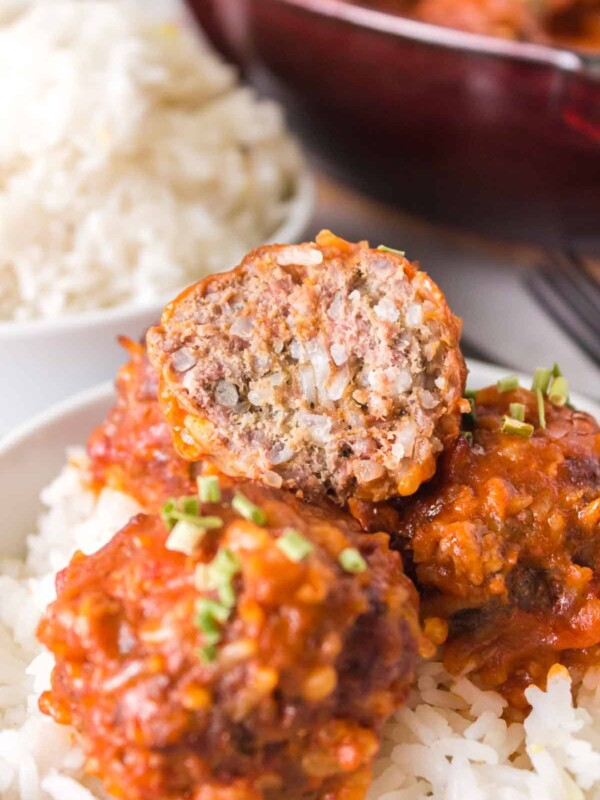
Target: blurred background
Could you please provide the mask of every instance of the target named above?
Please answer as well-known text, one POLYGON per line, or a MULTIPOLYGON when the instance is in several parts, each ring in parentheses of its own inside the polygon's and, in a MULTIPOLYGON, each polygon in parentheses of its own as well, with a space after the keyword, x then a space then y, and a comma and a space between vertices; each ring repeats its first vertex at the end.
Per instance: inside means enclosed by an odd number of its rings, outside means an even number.
POLYGON ((0 5, 0 255, 0 435, 75 392, 112 378, 125 355, 118 336, 140 339, 167 303, 190 282, 235 265, 246 252, 261 243, 303 241, 325 227, 346 238, 401 249, 433 276, 464 323, 465 355, 524 372, 558 361, 576 391, 600 398, 600 0, 81 0, 1 0, 0 5))
POLYGON ((329 227, 348 238, 364 238, 406 250, 408 257, 418 259, 444 289, 454 310, 463 317, 467 354, 527 371, 553 358, 566 364, 574 387, 600 397, 600 8, 597 2, 536 4, 546 15, 528 20, 522 1, 456 0, 348 2, 344 0, 192 0, 192 7, 211 39, 261 92, 282 101, 293 129, 307 147, 319 190, 313 227, 329 227))

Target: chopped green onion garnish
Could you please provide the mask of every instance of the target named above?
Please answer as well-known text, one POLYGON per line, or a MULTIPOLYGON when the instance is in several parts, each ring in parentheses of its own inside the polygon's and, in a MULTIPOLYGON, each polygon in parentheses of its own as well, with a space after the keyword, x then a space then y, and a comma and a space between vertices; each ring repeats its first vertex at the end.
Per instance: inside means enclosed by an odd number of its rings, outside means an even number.
POLYGON ((206 529, 216 529, 223 526, 223 521, 220 517, 214 516, 207 516, 203 517, 199 517, 193 522, 200 527, 206 529))
POLYGON ((568 380, 562 376, 558 376, 553 378, 548 390, 548 399, 555 405, 564 406, 568 400, 569 394, 568 380))
POLYGON ((533 435, 534 429, 533 425, 512 418, 507 416, 504 416, 502 421, 501 432, 516 435, 526 438, 529 438, 533 435))
POLYGON ((474 400, 479 390, 475 389, 466 389, 464 394, 465 398, 470 400, 474 400))
POLYGON ((545 429, 546 427, 545 409, 545 405, 544 396, 542 390, 538 388, 536 391, 538 410, 538 414, 539 424, 540 428, 545 429))
MULTIPOLYGON (((228 547, 223 547, 218 552, 215 558, 209 566, 209 579, 211 582, 215 580, 219 581, 223 579, 229 580, 240 571, 240 562, 236 555, 228 547)), ((213 583, 213 587, 218 584, 213 583)))
POLYGON ((229 618, 235 603, 235 592, 232 585, 233 576, 239 571, 239 561, 233 552, 227 548, 222 548, 210 565, 200 565, 196 568, 195 583, 200 588, 216 588, 219 595, 219 601, 205 597, 199 599, 197 605, 197 615, 195 619, 195 624, 202 632, 206 646, 199 651, 202 659, 211 661, 216 658, 216 645, 222 640, 222 626, 229 618))
POLYGON ((209 586, 209 565, 202 563, 196 565, 194 577, 194 584, 197 590, 206 590, 209 586))
POLYGON ((523 422, 525 418, 525 405, 520 403, 511 403, 509 406, 509 410, 511 418, 523 422))
POLYGON ((197 625, 202 631, 204 642, 209 646, 218 644, 223 636, 220 628, 213 620, 204 622, 202 627, 199 622, 197 625))
POLYGON ((234 553, 229 548, 221 548, 212 562, 206 568, 206 579, 209 588, 216 589, 219 596, 220 602, 229 607, 235 606, 235 592, 232 585, 232 579, 240 571, 240 562, 234 553))
POLYGON ((469 403, 470 407, 470 411, 462 414, 462 416, 465 421, 466 422, 470 420, 474 423, 477 421, 477 413, 475 405, 475 400, 471 397, 466 398, 469 403))
POLYGON ((498 380, 497 383, 497 388, 500 393, 508 392, 518 388, 519 384, 518 377, 514 375, 510 375, 498 380))
POLYGON ((345 571, 356 574, 364 572, 367 568, 367 563, 359 551, 355 548, 348 547, 341 551, 338 558, 339 563, 345 571))
POLYGON ((291 561, 298 563, 308 556, 313 551, 314 546, 300 533, 296 530, 288 527, 277 540, 276 545, 291 561))
POLYGON ((470 408, 471 406, 470 416, 474 423, 477 422, 477 412, 475 404, 475 400, 473 398, 469 398, 470 408))
POLYGON ((183 519, 176 522, 167 539, 165 545, 167 549, 191 555, 204 535, 204 531, 192 522, 183 519))
POLYGON ((200 507, 199 500, 197 496, 190 496, 182 498, 181 503, 181 508, 184 514, 191 516, 199 516, 200 512, 200 507))
POLYGON ((544 394, 547 390, 552 376, 552 370, 540 367, 535 369, 531 390, 535 393, 539 388, 544 394))
POLYGON ((212 516, 208 516, 204 517, 188 515, 181 512, 176 512, 175 520, 188 522, 197 527, 206 530, 219 528, 223 526, 223 521, 220 517, 212 516))
POLYGON ((552 370, 552 373, 553 377, 562 377, 563 374, 557 362, 554 362, 552 370))
POLYGON ((201 630, 213 629, 215 622, 223 623, 228 619, 231 613, 231 609, 216 601, 210 598, 202 597, 197 604, 197 611, 198 613, 196 623, 201 630))
POLYGON ((405 256, 405 251, 403 251, 396 249, 383 245, 379 245, 377 248, 379 250, 394 253, 403 257, 405 256))
POLYGON ((169 530, 173 529, 177 522, 181 521, 185 521, 203 529, 212 529, 222 527, 223 521, 218 517, 214 516, 200 517, 199 512, 200 507, 198 497, 194 496, 190 496, 177 499, 170 499, 163 506, 161 510, 161 516, 166 526, 169 530))
POLYGON ((473 433, 470 431, 461 431, 461 435, 472 445, 473 441, 473 433))
POLYGON ((217 475, 210 475, 208 476, 200 476, 197 480, 199 498, 201 502, 210 503, 218 503, 221 499, 221 493, 219 479, 217 475))
POLYGON ((174 499, 170 499, 164 503, 161 509, 161 516, 165 525, 167 529, 171 530, 175 524, 177 520, 172 516, 174 511, 176 510, 176 502, 174 499))
POLYGON ((207 646, 214 646, 218 644, 222 638, 222 632, 218 629, 214 631, 203 631, 203 637, 205 641, 207 646))
POLYGON ((213 644, 198 649, 198 653, 200 660, 207 663, 211 663, 215 661, 217 656, 217 650, 215 645, 213 644))
POLYGON ((258 525, 265 525, 267 520, 265 512, 259 507, 253 503, 240 492, 236 492, 231 504, 234 509, 244 518, 253 522, 258 525))
POLYGON ((220 602, 225 606, 231 608, 235 605, 236 597, 235 590, 230 582, 224 582, 218 586, 217 590, 220 602))

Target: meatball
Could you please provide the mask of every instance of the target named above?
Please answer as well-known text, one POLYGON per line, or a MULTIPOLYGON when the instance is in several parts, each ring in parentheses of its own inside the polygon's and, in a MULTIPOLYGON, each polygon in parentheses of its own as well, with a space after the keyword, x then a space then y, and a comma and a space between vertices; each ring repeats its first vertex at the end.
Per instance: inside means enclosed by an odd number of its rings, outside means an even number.
POLYGON ((406 555, 421 594, 426 629, 441 631, 449 625, 444 660, 453 673, 471 672, 484 686, 501 688, 516 705, 523 702, 522 690, 531 682, 543 682, 549 666, 562 658, 569 661, 569 650, 589 647, 600 642, 600 427, 590 415, 541 399, 544 411, 541 419, 537 394, 521 388, 503 392, 494 387, 478 391, 474 401, 475 419, 472 444, 461 436, 441 461, 435 479, 419 496, 404 505, 394 542, 406 555), (523 435, 532 431, 510 421, 515 413, 535 428, 530 438, 505 431, 515 428, 523 435))
POLYGON ((434 282, 396 251, 369 248, 367 243, 352 244, 323 231, 312 244, 264 246, 250 253, 234 271, 209 277, 187 290, 166 308, 160 325, 147 333, 149 357, 161 376, 160 401, 173 429, 177 449, 186 459, 212 458, 226 474, 258 479, 272 486, 301 491, 306 498, 319 499, 326 495, 342 504, 351 496, 378 501, 395 494, 409 495, 434 473, 437 454, 458 434, 465 367, 459 348, 460 326, 434 282))
POLYGON ((258 800, 262 798, 358 800, 364 796, 384 720, 404 702, 419 649, 416 592, 402 571, 400 555, 389 551, 386 534, 364 535, 353 519, 339 511, 308 506, 287 493, 252 483, 205 475, 200 481, 201 507, 193 496, 166 505, 162 515, 138 515, 101 550, 89 557, 79 553, 57 579, 57 598, 40 622, 39 638, 57 657, 50 690, 41 697, 40 708, 60 723, 71 724, 81 734, 89 771, 102 778, 109 793, 132 800, 258 800))
POLYGON ((116 382, 116 402, 105 420, 89 437, 87 448, 93 480, 100 486, 107 486, 134 496, 146 510, 157 511, 169 497, 189 494, 195 490, 195 466, 184 460, 175 452, 169 428, 158 403, 158 379, 146 356, 145 346, 123 338, 120 342, 130 355, 130 361, 120 368, 116 382))
POLYGON ((540 2, 523 2, 523 0, 458 0, 420 0, 415 7, 414 13, 416 17, 426 22, 482 34, 513 39, 522 39, 532 41, 545 41, 548 37, 544 30, 544 26, 556 13, 579 4, 573 0, 544 0, 540 2))
POLYGON ((472 33, 498 37, 544 43, 550 40, 553 34, 564 28, 578 30, 585 22, 586 18, 597 6, 597 0, 541 0, 537 2, 527 2, 523 0, 370 0, 370 4, 431 24, 463 30, 472 33))

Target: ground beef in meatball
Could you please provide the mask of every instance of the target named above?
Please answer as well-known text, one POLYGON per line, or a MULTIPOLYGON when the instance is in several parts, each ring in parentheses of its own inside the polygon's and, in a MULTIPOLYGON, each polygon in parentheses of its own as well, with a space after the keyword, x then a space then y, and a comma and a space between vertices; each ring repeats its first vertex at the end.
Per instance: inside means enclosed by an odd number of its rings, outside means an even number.
POLYGON ((414 588, 403 575, 400 556, 388 550, 388 536, 362 534, 356 522, 342 512, 311 507, 284 492, 221 478, 217 495, 197 507, 198 497, 166 507, 162 516, 138 516, 98 553, 87 557, 79 553, 57 578, 57 595, 40 624, 39 637, 57 657, 50 690, 42 697, 41 708, 58 722, 72 724, 81 736, 89 771, 101 777, 108 791, 128 800, 258 800, 262 798, 359 800, 364 797, 383 722, 405 699, 412 677, 420 641, 414 588))
POLYGON ((160 400, 172 427, 179 452, 188 459, 210 456, 223 471, 301 492, 312 499, 328 495, 341 503, 352 497, 378 501, 394 494, 409 495, 434 473, 437 454, 458 434, 465 366, 458 345, 460 326, 434 282, 394 250, 369 248, 367 243, 352 244, 323 231, 312 244, 262 247, 249 254, 235 271, 209 277, 187 290, 165 309, 161 325, 148 333, 149 357, 161 375, 160 400))

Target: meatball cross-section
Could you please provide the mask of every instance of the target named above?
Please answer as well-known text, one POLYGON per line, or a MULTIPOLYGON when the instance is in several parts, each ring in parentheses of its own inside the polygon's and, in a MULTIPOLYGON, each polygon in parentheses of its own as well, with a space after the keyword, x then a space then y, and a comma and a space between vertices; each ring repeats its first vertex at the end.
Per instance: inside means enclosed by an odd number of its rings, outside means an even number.
POLYGON ((174 433, 176 448, 188 460, 209 457, 226 473, 301 492, 307 499, 328 496, 342 504, 350 497, 379 501, 396 494, 409 495, 434 473, 437 454, 458 434, 465 369, 459 346, 460 326, 434 282, 396 251, 347 242, 323 231, 312 244, 266 246, 251 252, 235 270, 210 277, 189 288, 165 309, 160 326, 148 331, 148 355, 161 376, 159 398, 174 433))

